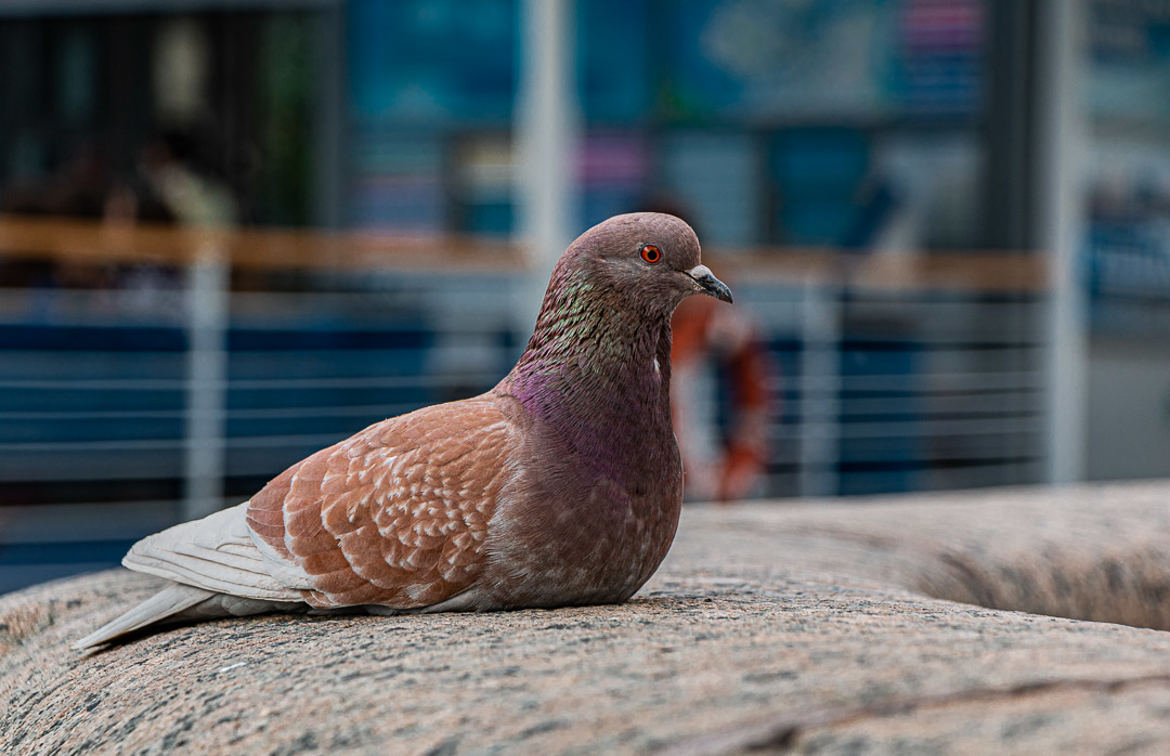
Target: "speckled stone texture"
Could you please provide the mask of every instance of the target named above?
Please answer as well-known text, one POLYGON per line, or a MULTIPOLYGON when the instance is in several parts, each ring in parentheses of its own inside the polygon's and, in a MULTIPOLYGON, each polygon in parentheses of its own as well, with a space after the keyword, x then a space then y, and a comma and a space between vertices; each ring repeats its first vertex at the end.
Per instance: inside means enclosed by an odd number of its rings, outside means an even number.
POLYGON ((449 753, 654 752, 685 754, 772 752, 1170 753, 1170 633, 1110 622, 1170 629, 1170 482, 1058 490, 1020 490, 804 505, 779 503, 687 508, 671 556, 651 583, 627 605, 504 613, 391 617, 257 617, 176 628, 87 658, 69 651, 68 643, 157 588, 156 580, 117 571, 39 586, 0 598, 0 753, 449 753))

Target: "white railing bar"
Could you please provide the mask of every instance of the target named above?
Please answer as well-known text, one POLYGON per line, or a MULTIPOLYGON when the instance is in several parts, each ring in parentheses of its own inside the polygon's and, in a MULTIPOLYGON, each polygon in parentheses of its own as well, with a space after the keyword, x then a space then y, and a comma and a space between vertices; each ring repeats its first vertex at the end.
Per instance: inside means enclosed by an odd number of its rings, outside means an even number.
MULTIPOLYGON (((1025 419, 1015 419, 916 420, 881 422, 857 422, 843 421, 837 426, 840 437, 855 439, 895 437, 958 437, 992 435, 1010 435, 1036 433, 1043 430, 1043 418, 1038 415, 1025 419)), ((800 433, 798 425, 776 427, 772 432, 772 437, 779 439, 800 438, 800 433)))
MULTIPOLYGON (((147 451, 183 449, 187 445, 185 439, 177 437, 173 439, 136 439, 98 440, 67 442, 0 442, 0 452, 34 452, 38 453, 104 451, 147 451)), ((345 438, 348 433, 330 434, 299 434, 241 437, 229 437, 223 440, 226 447, 253 448, 308 445, 313 444, 329 445, 345 438)))
MULTIPOLYGON (((395 403, 382 405, 348 405, 247 409, 229 409, 224 413, 228 419, 277 419, 315 417, 341 417, 375 415, 389 417, 407 412, 420 406, 416 403, 395 403)), ((62 421, 116 419, 173 419, 185 416, 184 410, 166 410, 82 411, 73 412, 37 411, 18 411, 8 412, 0 411, 0 420, 27 421, 62 421)))
MULTIPOLYGON (((1007 390, 982 393, 947 395, 923 394, 901 398, 845 398, 842 417, 845 423, 867 422, 855 419, 857 415, 903 414, 911 413, 920 418, 939 420, 961 420, 966 418, 930 418, 934 415, 959 413, 978 415, 1001 415, 1038 414, 1041 410, 1035 389, 1007 390), (909 402, 918 406, 906 406, 909 402)), ((235 408, 225 411, 229 419, 275 419, 313 417, 338 417, 372 415, 392 416, 410 411, 422 405, 410 401, 367 405, 321 405, 272 408, 235 408)), ((115 410, 66 412, 46 411, 0 411, 0 420, 43 420, 54 421, 100 419, 169 419, 184 416, 182 410, 115 410)), ((791 411, 814 399, 797 396, 778 401, 775 411, 768 415, 774 420, 781 420, 790 414, 799 414, 791 411)), ((911 420, 883 421, 870 422, 918 422, 911 420)))
MULTIPOLYGON (((105 358, 111 361, 133 361, 145 357, 172 357, 177 364, 185 356, 185 350, 88 350, 59 350, 51 349, 0 349, 8 361, 9 356, 14 361, 24 359, 39 359, 66 356, 77 359, 105 358)), ((320 356, 394 356, 404 354, 430 352, 434 347, 428 344, 413 346, 362 347, 358 348, 308 348, 298 347, 271 349, 234 349, 230 351, 230 357, 260 357, 273 355, 320 356)), ((376 334, 392 333, 391 329, 377 329, 376 334)), ((501 352, 506 350, 487 345, 489 349, 501 352)), ((352 331, 339 331, 338 333, 347 334, 352 331)))
MULTIPOLYGON (((994 395, 965 395, 930 397, 884 398, 846 398, 842 403, 842 414, 846 419, 860 415, 913 414, 918 417, 945 414, 999 415, 1040 412, 1044 409, 1038 392, 1011 392, 994 395)), ((774 401, 775 410, 768 414, 773 418, 783 418, 794 408, 799 408, 805 400, 799 397, 774 401)))
POLYGON ((844 390, 861 390, 873 386, 889 386, 901 390, 906 390, 909 384, 936 384, 925 388, 935 391, 943 391, 959 385, 973 385, 990 388, 1033 386, 1038 387, 1043 385, 1043 373, 1037 371, 1023 372, 962 373, 949 372, 941 373, 847 375, 840 378, 844 390), (937 384, 944 383, 950 384, 945 387, 937 384))
POLYGON ((836 492, 839 479, 827 471, 837 461, 839 428, 838 424, 840 376, 840 306, 837 289, 827 289, 811 281, 804 286, 801 307, 801 339, 803 347, 796 380, 805 399, 795 432, 798 444, 800 464, 799 490, 802 497, 825 496, 836 492))
MULTIPOLYGON (((499 373, 485 374, 454 374, 407 376, 263 379, 231 379, 227 383, 217 382, 216 386, 225 386, 229 389, 294 389, 317 388, 384 388, 449 386, 475 383, 490 386, 504 376, 499 373)), ((51 380, 0 379, 0 389, 85 390, 182 390, 187 386, 182 379, 103 379, 51 380)))
MULTIPOLYGON (((942 451, 929 449, 919 456, 897 462, 854 454, 846 456, 840 462, 850 465, 869 465, 904 464, 908 466, 921 466, 923 471, 957 469, 974 466, 966 464, 952 468, 938 466, 939 462, 956 461, 966 463, 977 462, 979 467, 994 469, 1017 466, 1034 462, 1041 462, 1043 458, 1043 448, 1038 444, 1029 444, 1025 447, 1005 451, 995 450, 954 450, 942 451)), ((769 466, 786 465, 795 468, 791 474, 799 475, 799 460, 787 458, 769 461, 769 466)), ((828 471, 838 469, 838 464, 819 463, 818 470, 828 471)), ((854 471, 845 471, 844 475, 854 474, 854 471)))
MULTIPOLYGON (((973 435, 1007 435, 1036 432, 1032 424, 1017 423, 1004 425, 1001 421, 967 420, 961 421, 937 421, 894 423, 844 424, 840 426, 842 435, 854 438, 880 438, 885 436, 944 435, 958 436, 973 435)), ((176 437, 172 439, 113 439, 78 441, 1 442, 0 447, 1 452, 34 452, 41 453, 87 451, 139 451, 177 449, 184 445, 184 439, 176 437)), ((228 437, 224 441, 227 446, 243 448, 297 446, 315 443, 329 444, 343 439, 346 433, 288 434, 228 437)), ((790 438, 785 426, 773 432, 777 438, 790 438)))

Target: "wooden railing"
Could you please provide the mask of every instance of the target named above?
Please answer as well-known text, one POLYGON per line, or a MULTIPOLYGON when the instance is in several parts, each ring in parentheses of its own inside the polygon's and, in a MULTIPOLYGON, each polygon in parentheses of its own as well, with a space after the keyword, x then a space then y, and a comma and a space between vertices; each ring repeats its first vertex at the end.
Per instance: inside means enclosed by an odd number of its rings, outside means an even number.
MULTIPOLYGON (((373 269, 522 270, 526 263, 522 249, 514 243, 459 235, 425 235, 382 232, 275 229, 218 229, 182 228, 168 225, 103 223, 73 219, 0 215, 0 255, 94 264, 136 262, 185 265, 210 255, 246 269, 373 269)), ((823 248, 765 247, 734 249, 711 247, 706 257, 730 279, 850 285, 865 288, 972 290, 993 292, 1040 291, 1047 287, 1046 256, 1037 253, 970 251, 921 254, 849 253, 823 248)))

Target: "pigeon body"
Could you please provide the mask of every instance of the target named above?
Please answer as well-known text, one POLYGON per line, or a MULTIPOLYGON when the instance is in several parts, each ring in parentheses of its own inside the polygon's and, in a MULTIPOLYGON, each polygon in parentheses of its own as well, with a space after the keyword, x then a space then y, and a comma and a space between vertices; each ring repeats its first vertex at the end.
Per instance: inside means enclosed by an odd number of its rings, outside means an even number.
POLYGON ((702 292, 730 302, 730 291, 699 262, 699 242, 685 222, 665 214, 638 213, 614 217, 586 232, 567 249, 555 267, 529 345, 512 371, 488 393, 384 420, 292 466, 245 503, 152 535, 135 544, 122 562, 126 567, 169 579, 175 584, 75 644, 78 649, 99 645, 132 631, 165 622, 276 611, 335 610, 359 607, 375 613, 487 610, 622 602, 652 575, 671 545, 682 502, 682 468, 670 420, 670 315, 683 297, 702 292))

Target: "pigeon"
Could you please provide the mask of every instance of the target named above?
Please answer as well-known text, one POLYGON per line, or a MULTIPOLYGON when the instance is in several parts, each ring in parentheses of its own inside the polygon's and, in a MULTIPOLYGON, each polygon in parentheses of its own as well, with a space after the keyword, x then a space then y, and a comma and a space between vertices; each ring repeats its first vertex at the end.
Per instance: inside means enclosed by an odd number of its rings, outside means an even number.
POLYGON ((656 212, 617 215, 587 230, 570 245, 555 265, 530 340, 514 368, 489 392, 383 420, 291 466, 244 503, 162 531, 135 543, 123 560, 124 567, 171 581, 159 593, 73 644, 77 650, 103 646, 127 634, 170 623, 273 612, 362 612, 388 614, 499 610, 621 603, 634 594, 658 568, 673 540, 681 508, 683 475, 669 404, 672 311, 686 296, 704 293, 731 304, 731 290, 700 262, 700 245, 693 230, 677 217, 656 212))

